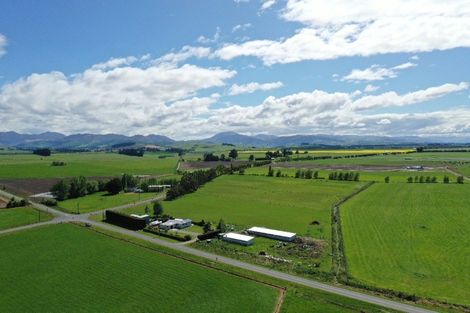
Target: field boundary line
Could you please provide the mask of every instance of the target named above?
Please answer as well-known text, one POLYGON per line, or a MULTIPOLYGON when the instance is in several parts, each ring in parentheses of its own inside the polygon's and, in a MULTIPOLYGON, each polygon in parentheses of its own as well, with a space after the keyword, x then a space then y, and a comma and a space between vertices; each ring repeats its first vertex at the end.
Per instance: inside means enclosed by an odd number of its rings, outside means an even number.
POLYGON ((456 176, 460 176, 464 177, 465 180, 470 180, 470 178, 457 171, 454 169, 447 167, 445 167, 445 170, 450 173, 456 176))
POLYGON ((278 298, 274 311, 274 313, 281 313, 282 306, 285 300, 286 294, 287 294, 287 290, 285 288, 281 288, 279 291, 279 295, 278 298))
POLYGON ((332 271, 334 276, 336 280, 342 283, 347 283, 349 278, 347 261, 344 244, 342 230, 340 210, 340 206, 355 196, 362 192, 366 190, 376 182, 371 181, 352 193, 348 195, 333 205, 331 209, 332 245, 332 271))
POLYGON ((97 229, 97 227, 88 227, 80 223, 72 223, 71 224, 84 228, 88 230, 93 231, 101 235, 128 243, 153 252, 172 257, 178 259, 207 268, 241 278, 245 279, 267 286, 271 288, 276 289, 280 292, 277 302, 276 309, 279 307, 279 311, 274 311, 275 313, 280 312, 281 307, 284 301, 285 296, 287 292, 287 288, 274 284, 253 278, 254 277, 247 276, 217 267, 186 257, 172 253, 167 251, 163 251, 156 248, 152 248, 148 246, 138 243, 122 237, 115 236, 109 233, 104 232, 97 229))

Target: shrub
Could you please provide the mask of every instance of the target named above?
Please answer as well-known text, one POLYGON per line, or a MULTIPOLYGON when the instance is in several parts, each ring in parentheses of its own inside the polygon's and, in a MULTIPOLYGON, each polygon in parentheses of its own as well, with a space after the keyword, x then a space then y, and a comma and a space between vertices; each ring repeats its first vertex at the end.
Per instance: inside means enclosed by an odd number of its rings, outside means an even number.
POLYGON ((48 206, 56 206, 57 204, 57 200, 53 199, 43 199, 41 202, 41 204, 48 206))
POLYGON ((458 176, 457 179, 457 183, 459 184, 463 184, 464 182, 464 177, 462 176, 458 176))

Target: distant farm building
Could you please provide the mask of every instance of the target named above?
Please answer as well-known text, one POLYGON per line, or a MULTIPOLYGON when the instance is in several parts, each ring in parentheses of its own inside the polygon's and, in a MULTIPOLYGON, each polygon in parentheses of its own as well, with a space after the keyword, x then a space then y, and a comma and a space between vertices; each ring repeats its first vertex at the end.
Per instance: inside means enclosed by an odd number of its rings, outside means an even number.
POLYGON ((253 227, 247 230, 249 234, 268 238, 277 240, 290 242, 294 240, 296 237, 296 233, 288 232, 277 230, 261 227, 253 227))
POLYGON ((148 187, 148 191, 151 192, 160 192, 165 190, 166 189, 171 187, 171 185, 166 185, 166 184, 164 185, 149 185, 148 187))
POLYGON ((159 228, 164 230, 175 229, 181 229, 189 227, 192 225, 192 220, 190 219, 172 219, 174 220, 169 220, 159 225, 159 228))
POLYGON ((247 245, 252 245, 254 241, 254 237, 240 234, 231 232, 229 233, 227 233, 222 236, 222 240, 242 245, 249 246, 247 245))

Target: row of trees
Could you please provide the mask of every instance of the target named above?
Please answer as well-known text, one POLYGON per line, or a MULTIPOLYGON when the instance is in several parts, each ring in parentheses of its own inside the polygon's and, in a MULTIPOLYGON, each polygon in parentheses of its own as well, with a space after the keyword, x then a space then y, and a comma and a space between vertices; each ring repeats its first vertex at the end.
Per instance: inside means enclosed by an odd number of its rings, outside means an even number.
MULTIPOLYGON (((411 176, 407 178, 407 182, 410 183, 437 183, 437 178, 434 176, 430 177, 430 176, 423 177, 425 176, 415 176, 413 177, 411 176)), ((463 184, 464 182, 464 177, 462 176, 458 176, 456 180, 457 183, 459 184, 463 184)), ((448 184, 450 183, 450 179, 447 175, 443 177, 443 182, 444 184, 448 184)))
POLYGON ((121 179, 117 178, 113 178, 106 182, 102 181, 89 180, 83 176, 74 177, 69 180, 61 180, 54 184, 50 191, 53 193, 57 200, 62 201, 66 199, 71 199, 81 197, 101 191, 106 191, 110 194, 117 194, 122 190, 122 186, 121 179))
POLYGON ((145 148, 124 148, 126 149, 121 149, 117 152, 120 154, 131 156, 143 157, 143 156, 145 152, 145 148))
POLYGON ((357 172, 333 172, 329 174, 328 179, 331 180, 353 181, 359 181, 360 174, 357 172))
POLYGON ((33 151, 33 155, 34 154, 42 156, 50 156, 51 154, 51 150, 48 148, 38 148, 33 151))
POLYGON ((203 160, 206 161, 228 161, 233 160, 238 158, 238 151, 235 149, 231 149, 228 155, 228 157, 227 158, 223 152, 220 156, 218 156, 213 153, 205 153, 203 156, 203 160))
POLYGON ((201 186, 217 177, 217 169, 210 169, 208 170, 200 170, 192 172, 185 172, 181 178, 181 180, 169 189, 166 196, 166 200, 172 200, 176 198, 185 194, 191 193, 197 190, 201 186))

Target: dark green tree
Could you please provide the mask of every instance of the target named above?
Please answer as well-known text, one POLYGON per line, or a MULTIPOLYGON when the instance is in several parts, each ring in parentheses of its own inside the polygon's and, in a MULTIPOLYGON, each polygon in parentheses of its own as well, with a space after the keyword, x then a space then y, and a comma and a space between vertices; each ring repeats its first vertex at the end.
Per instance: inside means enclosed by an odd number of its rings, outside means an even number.
POLYGON ((157 201, 153 203, 153 211, 154 217, 158 217, 162 215, 164 211, 163 206, 160 201, 157 201))
POLYGON ((106 190, 109 194, 113 195, 117 194, 122 191, 122 188, 121 179, 117 178, 113 178, 106 183, 106 190))
POLYGON ((457 179, 457 183, 459 184, 463 184, 464 182, 464 177, 462 176, 458 176, 457 179))
POLYGON ((58 199, 56 200, 62 201, 66 199, 67 199, 69 191, 69 184, 64 181, 65 180, 60 180, 52 186, 51 191, 53 195, 58 199))
POLYGON ((450 181, 449 177, 446 175, 445 177, 444 175, 443 182, 444 184, 448 184, 450 181))
POLYGON ((237 159, 238 155, 238 151, 236 149, 232 149, 229 153, 229 155, 228 156, 233 159, 237 159))
POLYGON ((388 176, 387 176, 384 178, 384 182, 387 183, 391 182, 390 181, 390 177, 388 176))
POLYGON ((212 230, 212 226, 210 222, 206 222, 203 227, 204 234, 205 233, 206 233, 212 230))
POLYGON ((225 232, 227 231, 227 227, 223 219, 220 219, 217 226, 217 229, 221 231, 221 232, 225 232))

